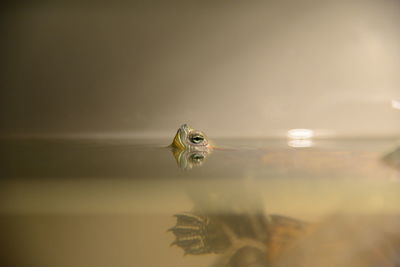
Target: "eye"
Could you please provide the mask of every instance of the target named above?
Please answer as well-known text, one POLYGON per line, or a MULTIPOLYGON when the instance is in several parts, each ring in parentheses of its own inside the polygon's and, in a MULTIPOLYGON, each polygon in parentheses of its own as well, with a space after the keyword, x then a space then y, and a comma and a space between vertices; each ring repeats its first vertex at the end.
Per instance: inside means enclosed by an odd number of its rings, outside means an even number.
POLYGON ((195 144, 198 144, 202 142, 203 140, 204 142, 204 136, 200 135, 201 134, 197 134, 192 136, 191 135, 190 141, 195 144))
POLYGON ((195 163, 199 163, 203 161, 205 157, 201 154, 195 154, 191 155, 191 161, 195 163))

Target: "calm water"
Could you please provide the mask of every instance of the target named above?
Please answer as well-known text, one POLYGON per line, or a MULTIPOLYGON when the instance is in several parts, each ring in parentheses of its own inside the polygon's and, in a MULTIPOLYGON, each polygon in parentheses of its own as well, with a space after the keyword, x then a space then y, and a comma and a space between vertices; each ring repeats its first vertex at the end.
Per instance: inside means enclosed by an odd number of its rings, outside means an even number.
POLYGON ((295 148, 288 146, 287 140, 215 140, 221 148, 209 153, 173 153, 165 147, 169 140, 1 140, 0 218, 1 266, 234 266, 400 266, 400 142, 392 139, 372 139, 368 140, 327 140, 314 142, 312 147, 295 148))

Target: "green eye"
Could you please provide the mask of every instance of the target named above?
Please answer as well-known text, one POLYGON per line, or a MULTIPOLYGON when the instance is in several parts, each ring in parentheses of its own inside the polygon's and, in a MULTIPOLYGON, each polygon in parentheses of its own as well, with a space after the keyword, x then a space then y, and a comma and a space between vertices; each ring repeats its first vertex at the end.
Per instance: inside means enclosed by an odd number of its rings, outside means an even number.
POLYGON ((202 143, 200 142, 204 141, 204 137, 201 135, 193 135, 190 139, 192 143, 197 144, 202 143))

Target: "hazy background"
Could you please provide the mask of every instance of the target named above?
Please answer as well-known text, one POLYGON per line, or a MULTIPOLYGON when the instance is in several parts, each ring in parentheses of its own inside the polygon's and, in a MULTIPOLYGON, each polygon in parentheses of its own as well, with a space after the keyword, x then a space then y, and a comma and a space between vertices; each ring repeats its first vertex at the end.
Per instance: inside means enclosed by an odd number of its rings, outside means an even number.
POLYGON ((122 5, 100 4, 73 4, 60 1, 53 3, 10 4, 1 10, 1 59, 0 135, 67 136, 114 136, 151 137, 172 135, 181 123, 186 122, 205 131, 211 136, 283 136, 290 128, 312 128, 319 134, 330 136, 400 136, 400 111, 392 108, 390 100, 400 97, 400 1, 204 1, 190 2, 152 1, 122 5))

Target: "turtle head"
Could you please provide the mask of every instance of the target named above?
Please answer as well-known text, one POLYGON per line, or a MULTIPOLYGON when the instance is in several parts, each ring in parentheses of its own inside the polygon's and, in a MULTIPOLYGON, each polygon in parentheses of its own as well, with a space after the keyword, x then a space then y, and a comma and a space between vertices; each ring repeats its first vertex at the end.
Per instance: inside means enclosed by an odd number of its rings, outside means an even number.
POLYGON ((183 124, 178 130, 175 136, 171 145, 171 147, 182 150, 205 150, 209 148, 209 141, 207 137, 203 132, 196 130, 192 128, 186 124, 183 124))

